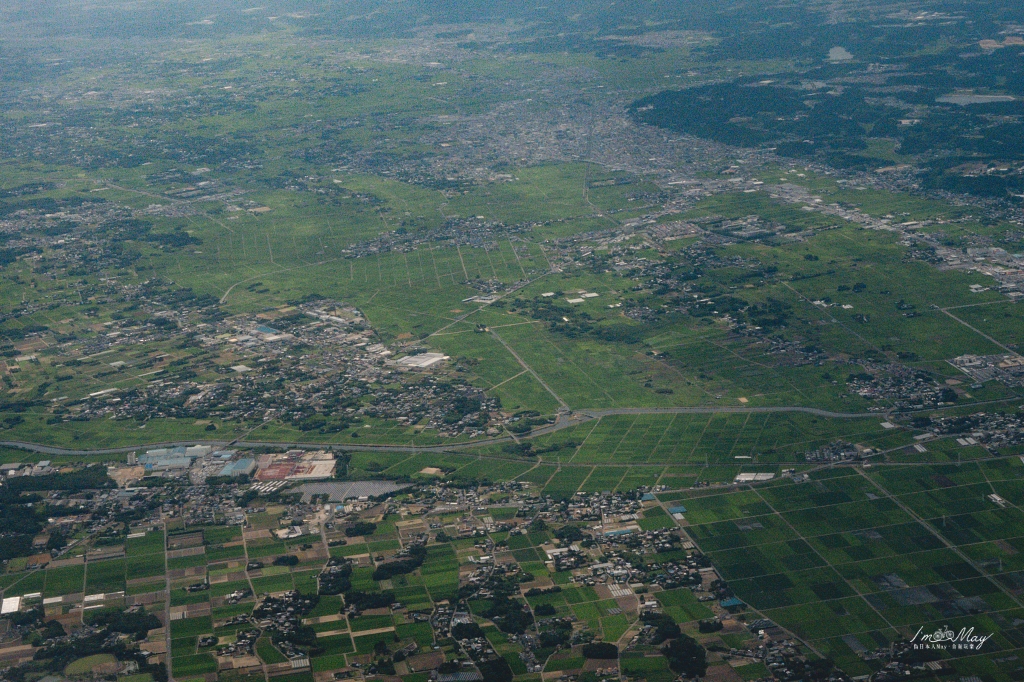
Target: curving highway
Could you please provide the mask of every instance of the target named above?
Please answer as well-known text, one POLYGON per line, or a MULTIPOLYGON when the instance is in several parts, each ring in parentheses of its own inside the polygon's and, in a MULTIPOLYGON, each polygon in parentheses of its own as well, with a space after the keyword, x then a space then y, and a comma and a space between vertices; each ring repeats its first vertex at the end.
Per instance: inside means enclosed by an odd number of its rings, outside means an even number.
MULTIPOLYGON (((511 435, 468 442, 424 446, 355 444, 237 440, 189 440, 138 444, 113 448, 79 449, 65 448, 26 441, 10 440, 0 441, 0 446, 57 456, 76 456, 127 453, 144 448, 148 449, 184 446, 199 444, 220 447, 252 448, 261 447, 288 448, 317 448, 355 451, 429 452, 471 448, 513 441, 511 435)), ((554 424, 534 429, 527 437, 533 437, 550 433, 594 419, 614 415, 659 414, 777 413, 794 412, 838 419, 883 418, 882 413, 846 413, 799 406, 776 406, 772 407, 695 407, 587 409, 560 413, 554 424)))

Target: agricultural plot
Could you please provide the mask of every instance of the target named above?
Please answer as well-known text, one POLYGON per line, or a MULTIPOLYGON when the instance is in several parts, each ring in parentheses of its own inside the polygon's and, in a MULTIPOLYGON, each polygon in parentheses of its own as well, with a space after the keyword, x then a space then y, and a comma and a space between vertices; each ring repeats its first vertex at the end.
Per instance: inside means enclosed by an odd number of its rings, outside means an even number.
POLYGON ((778 482, 751 491, 688 498, 668 503, 687 506, 688 531, 748 608, 788 629, 836 659, 847 671, 872 670, 858 653, 951 622, 991 628, 993 647, 985 656, 966 653, 949 661, 961 674, 984 669, 991 657, 1004 658, 1024 643, 1006 624, 1019 613, 1016 538, 1020 512, 1014 507, 1001 507, 987 497, 994 489, 1011 494, 1019 488, 1021 465, 1015 460, 956 465, 891 466, 872 471, 848 470, 814 474, 804 483, 778 482))
POLYGON ((46 570, 46 582, 43 592, 46 597, 52 597, 80 593, 84 591, 85 565, 78 565, 46 570))
MULTIPOLYGON (((1024 422, 1020 366, 1021 136, 1018 8, 1009 0, 904 20, 875 5, 850 9, 798 3, 767 22, 762 9, 624 1, 579 13, 565 2, 460 11, 458 3, 371 3, 355 17, 251 7, 219 11, 185 0, 159 25, 141 0, 110 15, 85 8, 71 25, 44 2, 0 25, 12 87, 0 88, 3 140, 0 151, 0 423, 5 441, 64 447, 3 451, 4 597, 42 598, 44 620, 9 639, 36 646, 104 602, 162 614, 170 676, 179 680, 325 682, 340 672, 417 682, 457 655, 450 627, 430 625, 443 604, 498 655, 483 679, 532 682, 560 675, 600 677, 584 642, 620 643, 623 655, 604 678, 675 679, 641 612, 660 612, 714 648, 708 680, 762 679, 778 668, 723 653, 762 640, 745 625, 764 617, 805 642, 810 660, 833 659, 849 676, 874 675, 900 638, 949 624, 996 633, 984 654, 951 654, 935 676, 965 682, 1010 682, 1024 678, 1024 422), (175 480, 136 480, 145 444, 204 442, 257 457, 289 447, 332 447, 340 480, 397 480, 411 487, 389 499, 295 502, 289 489, 257 493, 206 468, 175 480), (321 598, 288 638, 246 618, 260 601, 296 592, 321 598), (258 624, 254 656, 216 656, 258 624), (147 43, 132 60, 111 49, 111 38, 147 43), (320 572, 342 562, 344 577, 327 590, 320 572), (718 635, 696 624, 713 616, 728 623, 718 635), (775 475, 746 486, 740 475, 775 475)), ((108 675, 83 657, 67 674, 108 675)))

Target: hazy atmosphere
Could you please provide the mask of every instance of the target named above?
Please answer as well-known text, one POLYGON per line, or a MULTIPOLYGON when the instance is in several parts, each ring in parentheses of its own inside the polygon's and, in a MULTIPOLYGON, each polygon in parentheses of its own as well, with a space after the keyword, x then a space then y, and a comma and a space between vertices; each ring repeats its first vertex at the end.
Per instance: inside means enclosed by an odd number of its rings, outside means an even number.
POLYGON ((5 0, 0 14, 0 682, 551 682, 754 682, 1017 682, 1024 679, 1024 423, 1024 47, 1024 7, 1019 2, 743 0, 383 0, 163 1, 5 0))

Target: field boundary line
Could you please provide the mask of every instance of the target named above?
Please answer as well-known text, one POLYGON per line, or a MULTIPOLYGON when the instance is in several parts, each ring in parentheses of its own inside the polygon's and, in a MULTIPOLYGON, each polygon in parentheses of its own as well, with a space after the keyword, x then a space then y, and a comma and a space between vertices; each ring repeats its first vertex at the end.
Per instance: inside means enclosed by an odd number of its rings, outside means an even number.
POLYGON ((523 360, 518 354, 497 332, 492 329, 490 333, 515 359, 519 364, 535 378, 538 382, 559 404, 563 409, 570 409, 568 404, 538 375, 536 371, 523 360))
POLYGON ((869 482, 912 519, 930 533, 946 547, 1005 595, 1019 607, 1024 606, 1018 597, 986 571, 982 570, 977 563, 961 550, 960 546, 950 540, 902 500, 890 492, 860 467, 854 467, 854 471, 869 482))
POLYGON ((1009 353, 1015 356, 1019 357, 1020 353, 1006 346, 987 334, 985 333, 951 313, 947 309, 939 308, 940 311, 952 319, 971 330, 990 342, 1009 353))

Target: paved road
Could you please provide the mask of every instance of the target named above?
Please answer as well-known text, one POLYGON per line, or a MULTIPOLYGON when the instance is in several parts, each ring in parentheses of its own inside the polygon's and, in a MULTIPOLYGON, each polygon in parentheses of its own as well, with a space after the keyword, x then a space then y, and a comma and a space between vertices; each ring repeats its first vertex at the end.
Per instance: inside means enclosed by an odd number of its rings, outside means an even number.
POLYGON ((849 413, 835 412, 809 407, 777 407, 768 406, 764 407, 686 407, 584 409, 576 410, 577 414, 584 414, 595 418, 614 415, 645 414, 687 414, 746 413, 799 412, 830 418, 847 419, 867 418, 872 417, 880 419, 885 419, 884 413, 878 412, 849 413))
MULTIPOLYGON (((500 443, 512 442, 512 437, 507 436, 474 441, 427 446, 393 445, 374 445, 330 443, 235 440, 195 440, 147 443, 111 448, 83 449, 71 449, 24 441, 0 440, 0 446, 51 455, 86 455, 127 453, 145 448, 150 449, 166 447, 188 446, 197 444, 218 447, 254 448, 258 447, 293 448, 310 448, 314 447, 352 451, 426 452, 471 448, 500 443)), ((792 412, 812 414, 817 416, 842 419, 872 418, 881 419, 885 417, 879 413, 848 413, 832 412, 815 408, 778 406, 774 407, 699 407, 586 409, 567 414, 561 413, 555 424, 533 430, 532 436, 542 435, 560 430, 593 419, 612 415, 655 414, 782 413, 792 412)))

